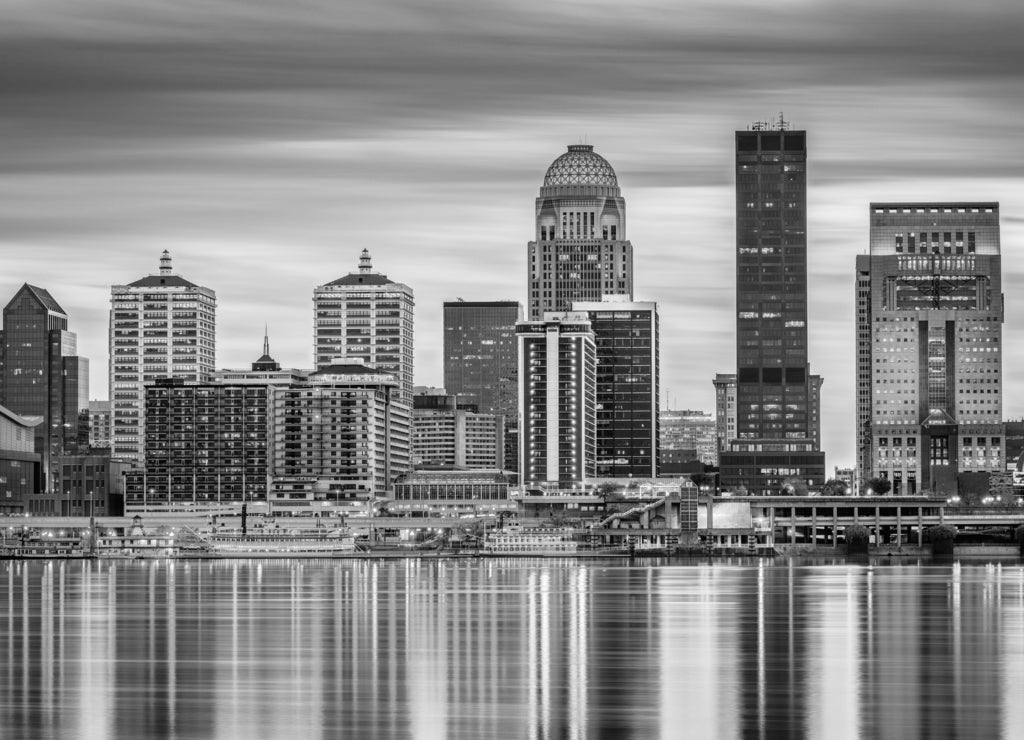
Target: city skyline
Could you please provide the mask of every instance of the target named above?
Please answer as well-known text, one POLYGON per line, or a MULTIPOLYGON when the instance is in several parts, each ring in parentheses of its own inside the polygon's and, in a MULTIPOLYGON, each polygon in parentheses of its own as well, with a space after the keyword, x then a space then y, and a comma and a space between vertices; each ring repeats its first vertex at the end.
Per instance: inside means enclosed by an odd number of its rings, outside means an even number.
POLYGON ((662 392, 666 408, 714 409, 713 376, 734 364, 734 187, 731 176, 733 132, 780 112, 808 134, 808 257, 811 366, 822 375, 822 445, 829 469, 854 463, 855 256, 868 250, 867 205, 873 201, 992 201, 1001 203, 1005 294, 1004 417, 1024 417, 1024 305, 1012 296, 1024 273, 1015 255, 1024 236, 1024 184, 1017 136, 1020 7, 987 2, 969 9, 870 5, 842 10, 793 3, 771 11, 752 4, 651 8, 622 18, 613 7, 554 6, 539 24, 535 6, 490 10, 449 2, 428 13, 394 3, 308 22, 292 10, 263 8, 232 15, 229 4, 212 3, 201 20, 181 10, 142 3, 126 8, 100 2, 85 10, 60 3, 27 4, 8 11, 0 35, 20 74, 0 80, 9 147, 0 212, 1 292, 8 300, 25 282, 45 288, 66 308, 90 367, 94 399, 105 389, 109 287, 150 273, 162 249, 171 250, 177 271, 218 292, 218 368, 247 366, 259 353, 265 323, 282 366, 310 367, 310 291, 350 270, 363 247, 374 253, 374 268, 416 290, 416 385, 441 385, 443 300, 526 300, 524 244, 533 233, 533 202, 547 166, 570 144, 586 142, 610 162, 629 201, 635 300, 658 302, 662 325, 662 392), (960 55, 934 42, 956 27, 960 55))

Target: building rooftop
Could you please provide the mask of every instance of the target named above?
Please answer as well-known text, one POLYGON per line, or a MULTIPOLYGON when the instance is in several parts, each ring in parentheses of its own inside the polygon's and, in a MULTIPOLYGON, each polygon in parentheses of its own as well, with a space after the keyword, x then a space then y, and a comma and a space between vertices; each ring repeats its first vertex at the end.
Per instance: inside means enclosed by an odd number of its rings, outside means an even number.
POLYGON ((326 284, 330 286, 363 285, 387 285, 393 283, 385 274, 372 272, 372 264, 370 254, 367 249, 363 249, 360 257, 358 273, 351 273, 326 284))
POLYGON ((150 275, 135 281, 128 284, 128 287, 139 287, 143 288, 158 287, 173 287, 194 288, 199 286, 180 276, 173 274, 170 254, 166 249, 162 253, 160 261, 160 270, 158 274, 150 275))
POLYGON ((544 187, 574 185, 588 185, 608 187, 618 187, 616 173, 607 160, 593 151, 593 145, 568 145, 568 151, 557 158, 549 167, 545 175, 543 183, 544 187))
POLYGON ((46 289, 35 286, 25 283, 19 291, 15 295, 15 299, 22 291, 27 290, 46 310, 67 316, 63 309, 46 289))

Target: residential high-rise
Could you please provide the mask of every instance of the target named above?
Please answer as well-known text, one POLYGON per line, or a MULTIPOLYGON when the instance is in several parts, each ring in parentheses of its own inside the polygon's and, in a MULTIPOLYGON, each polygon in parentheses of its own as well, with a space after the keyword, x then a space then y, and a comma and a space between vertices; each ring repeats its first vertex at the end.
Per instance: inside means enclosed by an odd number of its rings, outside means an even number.
POLYGON ((410 470, 410 407, 400 399, 400 384, 396 376, 351 360, 324 367, 297 384, 272 387, 271 507, 276 510, 291 507, 313 508, 389 495, 396 477, 410 470))
POLYGON ((360 255, 358 271, 315 288, 313 296, 314 308, 314 360, 317 371, 330 366, 341 358, 367 364, 382 372, 391 374, 399 379, 399 397, 411 407, 413 391, 413 346, 414 300, 412 287, 389 280, 387 276, 373 271, 370 253, 365 248, 360 255))
POLYGON ((626 239, 626 210, 615 172, 607 161, 593 151, 593 146, 580 144, 571 146, 548 167, 536 204, 536 234, 528 249, 529 320, 540 321, 546 311, 570 311, 572 303, 582 301, 600 301, 605 295, 623 295, 633 300, 633 264, 632 245, 626 239))
POLYGON ((1004 312, 1001 279, 999 212, 998 203, 908 203, 871 203, 870 208, 870 254, 857 256, 857 443, 858 487, 874 476, 889 479, 892 494, 956 494, 960 473, 1003 471, 1005 464, 1005 437, 1002 416, 1002 327, 1004 312))
POLYGON ((573 312, 586 312, 595 338, 596 354, 596 476, 602 478, 656 478, 658 474, 660 409, 659 330, 657 303, 620 300, 611 300, 596 302, 573 302, 573 312))
POLYGON ((443 322, 444 382, 447 392, 475 405, 480 414, 503 414, 508 419, 514 419, 517 407, 516 394, 517 355, 515 325, 523 319, 522 305, 515 301, 458 301, 446 301, 443 305, 443 322))
POLYGON ((212 289, 200 286, 174 273, 169 252, 164 250, 160 259, 159 271, 128 284, 111 286, 109 388, 113 416, 111 445, 113 458, 142 462, 145 434, 145 386, 162 378, 173 377, 195 382, 206 382, 214 370, 216 342, 216 295, 212 289))
POLYGON ((83 433, 81 412, 88 407, 88 359, 76 356, 77 337, 68 328, 68 316, 47 290, 25 283, 3 310, 3 329, 0 333, 0 404, 18 416, 41 419, 41 423, 34 426, 36 452, 40 455, 39 495, 30 497, 28 510, 33 513, 63 514, 59 499, 59 470, 54 462, 59 455, 77 453, 83 433))
POLYGON ((797 477, 813 487, 825 482, 824 456, 814 438, 811 375, 809 370, 807 333, 806 132, 792 130, 781 120, 776 124, 755 124, 753 130, 736 132, 737 367, 736 380, 736 438, 720 456, 722 487, 734 489, 744 486, 753 494, 777 494, 784 479, 797 477))
POLYGON ((542 320, 517 324, 519 381, 519 414, 520 480, 523 485, 543 483, 564 484, 582 483, 596 476, 596 352, 594 334, 585 312, 548 312, 542 320))
POLYGON ((418 388, 413 407, 411 444, 413 465, 417 467, 446 467, 468 469, 492 469, 501 470, 504 466, 504 439, 505 419, 501 414, 477 413, 475 403, 466 407, 461 396, 442 394, 420 394, 418 388))
POLYGON ((129 476, 125 505, 126 513, 164 509, 190 508, 267 500, 268 485, 269 385, 189 382, 179 378, 162 378, 146 386, 144 473, 135 472, 129 476))

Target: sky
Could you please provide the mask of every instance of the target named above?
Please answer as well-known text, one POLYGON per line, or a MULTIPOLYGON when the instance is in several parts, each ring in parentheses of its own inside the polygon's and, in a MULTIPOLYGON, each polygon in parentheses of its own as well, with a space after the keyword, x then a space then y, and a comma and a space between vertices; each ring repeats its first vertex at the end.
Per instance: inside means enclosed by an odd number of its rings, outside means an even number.
POLYGON ((1017 0, 937 0, 638 2, 523 0, 495 3, 479 0, 332 2, 325 0, 0 0, 0 277, 0 300, 8 301, 24 281, 47 288, 67 312, 82 355, 91 361, 91 398, 107 398, 109 288, 157 271, 161 250, 170 250, 176 273, 217 291, 217 367, 246 367, 261 354, 264 325, 269 327, 272 354, 287 368, 312 365, 312 289, 355 270, 362 248, 370 249, 375 269, 414 288, 416 300, 416 383, 441 386, 442 301, 526 299, 526 248, 534 232, 534 203, 547 166, 572 143, 588 142, 613 165, 627 205, 627 236, 634 246, 635 298, 660 303, 663 407, 714 410, 713 376, 735 370, 734 132, 780 114, 808 135, 809 336, 812 371, 823 376, 823 443, 829 468, 854 464, 854 260, 867 249, 870 201, 997 201, 1001 203, 1004 293, 1004 417, 1024 416, 1024 270, 1024 147, 1020 133, 1024 112, 1024 5, 1017 0))

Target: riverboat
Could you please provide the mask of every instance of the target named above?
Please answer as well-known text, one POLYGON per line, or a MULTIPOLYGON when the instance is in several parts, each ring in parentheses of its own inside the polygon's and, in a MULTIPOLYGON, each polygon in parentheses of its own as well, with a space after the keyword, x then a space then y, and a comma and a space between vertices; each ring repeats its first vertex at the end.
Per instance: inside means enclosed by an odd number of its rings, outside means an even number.
POLYGON ((342 556, 356 551, 355 537, 349 529, 341 528, 327 531, 288 532, 284 531, 260 531, 249 533, 227 532, 217 532, 206 535, 204 540, 210 548, 213 557, 331 557, 342 556))

